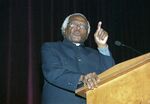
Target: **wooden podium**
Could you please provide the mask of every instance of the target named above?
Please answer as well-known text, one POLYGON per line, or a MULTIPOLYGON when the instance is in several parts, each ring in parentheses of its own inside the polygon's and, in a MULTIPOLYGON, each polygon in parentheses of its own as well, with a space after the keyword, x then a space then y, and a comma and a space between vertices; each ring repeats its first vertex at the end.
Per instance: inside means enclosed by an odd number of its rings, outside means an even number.
POLYGON ((148 53, 137 57, 123 62, 118 64, 107 70, 99 75, 98 75, 101 80, 101 81, 98 85, 98 87, 92 90, 88 90, 88 88, 86 87, 82 87, 76 90, 76 93, 81 96, 86 97, 87 103, 88 104, 150 104, 150 53, 148 53))

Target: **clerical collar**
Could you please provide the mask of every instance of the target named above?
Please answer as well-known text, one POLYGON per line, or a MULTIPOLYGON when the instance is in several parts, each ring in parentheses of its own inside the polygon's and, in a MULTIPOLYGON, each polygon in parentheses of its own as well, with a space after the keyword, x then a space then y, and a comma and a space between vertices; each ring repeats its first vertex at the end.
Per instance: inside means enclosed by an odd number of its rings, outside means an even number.
POLYGON ((75 46, 82 46, 83 48, 84 44, 85 43, 74 43, 66 39, 64 39, 63 42, 64 43, 68 45, 72 45, 71 44, 75 46))
POLYGON ((72 43, 76 45, 76 46, 80 46, 82 44, 78 43, 72 43))

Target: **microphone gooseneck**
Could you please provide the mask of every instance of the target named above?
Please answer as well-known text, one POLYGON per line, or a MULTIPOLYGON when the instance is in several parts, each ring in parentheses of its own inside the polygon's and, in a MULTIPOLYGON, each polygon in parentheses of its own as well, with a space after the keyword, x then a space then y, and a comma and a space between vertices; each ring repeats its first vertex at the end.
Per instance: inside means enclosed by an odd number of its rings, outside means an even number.
POLYGON ((133 51, 141 55, 142 53, 136 49, 130 46, 124 44, 119 41, 115 41, 114 44, 117 46, 122 46, 132 50, 133 51))

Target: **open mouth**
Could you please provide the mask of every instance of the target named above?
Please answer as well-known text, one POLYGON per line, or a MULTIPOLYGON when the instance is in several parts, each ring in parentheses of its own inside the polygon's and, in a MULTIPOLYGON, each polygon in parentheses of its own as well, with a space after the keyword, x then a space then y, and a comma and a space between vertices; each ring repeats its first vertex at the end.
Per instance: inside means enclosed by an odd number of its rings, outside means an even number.
POLYGON ((73 35, 78 36, 80 36, 80 32, 79 31, 75 31, 73 34, 73 35))
POLYGON ((74 40, 80 40, 81 38, 81 33, 79 31, 75 31, 72 35, 72 38, 74 38, 74 40))

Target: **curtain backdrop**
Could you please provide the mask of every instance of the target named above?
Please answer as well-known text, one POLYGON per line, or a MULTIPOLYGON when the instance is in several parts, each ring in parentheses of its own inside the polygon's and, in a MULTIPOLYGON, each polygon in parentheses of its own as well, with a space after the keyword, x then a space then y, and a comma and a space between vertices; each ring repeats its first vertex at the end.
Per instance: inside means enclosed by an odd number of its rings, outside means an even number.
POLYGON ((40 49, 43 42, 54 41, 62 40, 63 38, 60 31, 61 25, 66 16, 71 13, 78 12, 83 13, 87 17, 91 24, 91 32, 89 38, 86 42, 86 45, 96 48, 96 44, 94 43, 93 34, 96 29, 98 21, 102 20, 102 27, 109 32, 109 38, 108 43, 117 64, 121 62, 140 55, 132 50, 124 47, 119 47, 114 45, 114 41, 118 40, 138 50, 142 54, 146 53, 150 51, 150 39, 148 38, 150 34, 150 25, 149 6, 147 2, 143 0, 1 0, 0 3, 0 82, 0 104, 40 104, 41 98, 41 93, 43 81, 43 78, 41 70, 41 56, 40 49))

